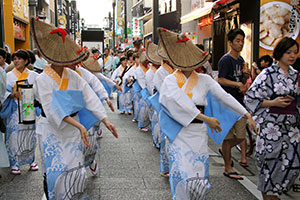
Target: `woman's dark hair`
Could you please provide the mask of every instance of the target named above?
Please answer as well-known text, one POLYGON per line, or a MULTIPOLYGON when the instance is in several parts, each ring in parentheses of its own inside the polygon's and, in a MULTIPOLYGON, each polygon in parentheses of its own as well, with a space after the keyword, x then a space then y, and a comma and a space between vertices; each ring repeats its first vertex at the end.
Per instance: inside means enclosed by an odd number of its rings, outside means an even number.
POLYGON ((131 56, 132 58, 134 53, 129 51, 127 54, 127 60, 128 58, 128 61, 131 56))
POLYGON ((27 49, 26 51, 28 52, 30 59, 30 63, 33 64, 35 63, 36 59, 34 53, 30 50, 27 49))
POLYGON ((237 36, 238 35, 243 35, 241 36, 245 37, 245 34, 243 30, 238 28, 234 28, 236 29, 231 29, 228 33, 227 35, 228 41, 234 42, 233 41, 237 36))
POLYGON ((136 60, 134 59, 139 58, 139 54, 138 53, 134 53, 133 56, 133 60, 136 60))
POLYGON ((24 65, 27 66, 30 64, 30 58, 29 53, 25 50, 21 50, 23 49, 19 50, 13 53, 12 55, 12 59, 13 61, 15 57, 21 58, 28 61, 27 64, 24 65))
POLYGON ((288 37, 284 37, 283 39, 279 41, 274 49, 273 54, 274 59, 276 59, 278 61, 282 58, 283 54, 289 49, 295 45, 297 46, 297 52, 299 52, 299 44, 293 39, 288 37))
POLYGON ((268 67, 270 67, 272 65, 273 61, 272 57, 269 55, 265 55, 261 57, 260 57, 257 62, 257 65, 260 69, 261 67, 260 65, 261 61, 269 62, 268 67))
POLYGON ((126 60, 128 59, 124 56, 123 55, 120 59, 120 63, 125 60, 126 60))
POLYGON ((94 55, 94 53, 99 52, 100 52, 98 49, 94 48, 93 47, 91 51, 94 55))
POLYGON ((7 52, 2 48, 0 48, 0 56, 2 56, 5 60, 7 56, 7 52))

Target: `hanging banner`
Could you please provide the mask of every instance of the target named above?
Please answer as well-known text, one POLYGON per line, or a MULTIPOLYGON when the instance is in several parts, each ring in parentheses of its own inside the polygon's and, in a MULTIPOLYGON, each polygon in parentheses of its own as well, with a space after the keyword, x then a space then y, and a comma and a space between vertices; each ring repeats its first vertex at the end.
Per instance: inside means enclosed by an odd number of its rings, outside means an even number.
MULTIPOLYGON (((300 38, 299 34, 300 26, 300 0, 279 0, 275 1, 271 0, 261 0, 260 17, 260 22, 259 45, 259 56, 268 55, 272 55, 273 50, 276 45, 282 38, 287 37, 291 37, 300 43, 300 38)), ((298 56, 300 56, 300 52, 298 56)))
POLYGON ((120 15, 122 15, 122 11, 124 7, 123 4, 124 4, 123 0, 117 0, 116 3, 116 10, 117 8, 116 17, 116 35, 122 35, 123 33, 124 22, 124 18, 120 15))

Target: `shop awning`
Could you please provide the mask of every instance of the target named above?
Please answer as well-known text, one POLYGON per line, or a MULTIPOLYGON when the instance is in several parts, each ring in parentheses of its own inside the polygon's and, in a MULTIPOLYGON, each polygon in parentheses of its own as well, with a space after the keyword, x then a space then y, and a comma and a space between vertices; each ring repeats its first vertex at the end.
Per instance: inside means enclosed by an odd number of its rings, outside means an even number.
POLYGON ((227 4, 236 0, 218 0, 214 2, 206 2, 206 6, 202 8, 196 10, 185 15, 181 17, 181 24, 183 24, 191 21, 202 17, 207 15, 210 14, 213 8, 219 6, 227 4))
POLYGON ((209 2, 207 2, 205 7, 198 9, 181 17, 181 24, 183 24, 191 21, 202 17, 207 15, 211 13, 212 9, 213 8, 215 3, 209 2))

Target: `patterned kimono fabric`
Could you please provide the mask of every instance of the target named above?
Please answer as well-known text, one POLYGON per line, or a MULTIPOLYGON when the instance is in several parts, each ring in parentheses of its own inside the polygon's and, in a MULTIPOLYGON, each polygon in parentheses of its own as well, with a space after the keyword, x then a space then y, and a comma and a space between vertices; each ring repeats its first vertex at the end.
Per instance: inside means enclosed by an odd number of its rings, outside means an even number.
MULTIPOLYGON (((139 97, 137 93, 135 92, 133 88, 131 89, 132 99, 133 115, 133 119, 137 121, 138 119, 138 112, 139 106, 138 108, 139 102, 139 97)), ((137 70, 138 66, 136 65, 134 65, 132 70, 134 70, 134 72, 137 70)), ((133 76, 136 78, 136 77, 134 74, 133 76)))
MULTIPOLYGON (((87 199, 86 189, 87 185, 87 176, 84 163, 87 156, 84 155, 84 149, 80 133, 76 128, 62 121, 61 129, 58 129, 53 126, 52 118, 55 117, 55 113, 52 113, 53 116, 47 116, 47 118, 43 117, 39 120, 39 125, 42 129, 43 155, 47 180, 48 196, 50 200, 65 199, 87 199)), ((50 66, 46 66, 43 73, 39 76, 44 80, 37 83, 37 89, 45 82, 43 87, 47 87, 50 91, 59 90, 65 90, 69 89, 69 73, 72 71, 68 69, 64 69, 62 79, 50 66)), ((41 99, 43 91, 39 90, 38 92, 41 99)), ((78 115, 72 117, 77 121, 79 121, 78 115)), ((89 130, 89 141, 91 139, 89 130)), ((45 114, 47 115, 47 113, 44 106, 45 114)), ((80 84, 78 79, 76 84, 80 84)), ((73 76, 72 78, 77 78, 73 76)))
MULTIPOLYGON (((98 147, 97 138, 96 134, 98 130, 98 126, 100 129, 100 124, 96 123, 99 125, 94 126, 87 131, 89 143, 90 145, 88 148, 86 145, 82 144, 84 148, 83 151, 85 159, 84 163, 85 167, 90 166, 93 162, 95 160, 95 156, 97 152, 98 147)), ((82 78, 82 76, 81 72, 77 69, 75 70, 82 78)), ((99 100, 101 101, 100 98, 99 100)))
MULTIPOLYGON (((152 133, 153 143, 154 144, 156 148, 160 148, 160 127, 158 121, 158 115, 156 111, 152 105, 149 108, 149 117, 151 124, 152 133)), ((150 70, 152 71, 148 71, 146 75, 147 83, 147 87, 150 94, 151 95, 153 95, 153 90, 154 88, 150 88, 150 84, 153 87, 153 79, 154 75, 157 70, 156 68, 152 66, 150 70), (148 79, 148 73, 151 73, 150 77, 148 79)))
MULTIPOLYGON (((187 127, 183 127, 176 137, 173 142, 172 142, 167 139, 167 148, 169 159, 170 173, 169 178, 172 195, 173 200, 205 199, 210 185, 208 182, 209 172, 209 163, 208 148, 207 144, 208 140, 207 133, 207 126, 203 123, 190 123, 187 127)), ((192 91, 198 82, 198 75, 193 71, 189 78, 185 81, 185 77, 181 71, 177 70, 172 74, 176 77, 178 88, 182 88, 187 96, 192 99, 193 95, 192 91)), ((163 96, 167 91, 161 91, 161 95, 163 96)), ((186 102, 180 102, 182 106, 186 102)), ((166 78, 164 82, 168 81, 166 78)))
POLYGON ((299 157, 300 152, 299 143, 299 121, 300 123, 299 112, 299 73, 291 67, 289 67, 288 75, 284 73, 282 69, 277 65, 274 65, 261 72, 246 94, 245 100, 245 104, 248 109, 255 117, 259 131, 256 142, 256 155, 257 165, 259 169, 258 189, 268 195, 278 195, 290 190, 295 180, 299 174, 300 167, 299 162, 300 158, 299 157), (291 105, 283 109, 277 107, 263 108, 262 109, 261 104, 264 99, 271 100, 281 96, 284 97, 288 95, 295 98, 291 105))
MULTIPOLYGON (((160 132, 160 167, 160 172, 162 173, 166 173, 170 171, 169 168, 169 162, 167 146, 168 147, 167 141, 168 142, 166 135, 161 131, 160 132)), ((159 69, 157 73, 158 73, 162 70, 166 70, 169 74, 172 74, 174 71, 168 64, 164 63, 162 63, 161 69, 159 69)), ((157 126, 158 126, 160 130, 160 128, 159 119, 158 122, 157 126)), ((159 80, 162 82, 163 82, 163 80, 159 80)))
MULTIPOLYGON (((10 166, 20 166, 26 164, 31 164, 34 160, 36 143, 36 139, 35 124, 27 125, 23 124, 19 124, 19 113, 17 108, 12 114, 11 117, 6 119, 7 121, 6 145, 9 157, 10 166)), ((33 84, 35 79, 38 74, 25 68, 21 74, 15 67, 12 71, 7 74, 7 85, 13 87, 13 91, 16 91, 16 81, 28 79, 29 84, 33 84)), ((16 98, 15 100, 16 104, 17 102, 16 98)))
MULTIPOLYGON (((143 128, 147 127, 150 123, 148 112, 149 112, 149 108, 147 104, 143 98, 141 97, 139 100, 138 118, 138 126, 139 128, 143 128)), ((143 64, 140 64, 140 66, 144 73, 144 77, 149 68, 148 66, 144 66, 143 64)))

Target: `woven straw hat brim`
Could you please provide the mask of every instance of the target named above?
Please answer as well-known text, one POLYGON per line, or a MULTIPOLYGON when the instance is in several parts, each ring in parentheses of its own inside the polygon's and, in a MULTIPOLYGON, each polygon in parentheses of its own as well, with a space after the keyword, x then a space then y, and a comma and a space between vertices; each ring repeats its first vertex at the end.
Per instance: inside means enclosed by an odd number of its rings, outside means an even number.
POLYGON ((101 68, 99 63, 97 59, 95 59, 95 58, 91 52, 89 51, 91 50, 88 50, 89 54, 89 56, 86 60, 82 62, 82 66, 92 72, 101 72, 101 68))
POLYGON ((62 37, 58 33, 50 34, 50 33, 57 28, 38 20, 31 18, 31 33, 36 45, 39 50, 41 54, 49 63, 54 64, 60 66, 65 66, 75 64, 80 62, 88 58, 89 53, 84 50, 82 50, 80 46, 74 43, 74 41, 68 36, 65 37, 65 41, 63 43, 62 37))
POLYGON ((156 53, 158 46, 151 42, 149 42, 146 49, 146 56, 149 61, 154 64, 158 65, 162 64, 161 63, 162 58, 157 55, 156 53))
POLYGON ((139 58, 139 62, 142 63, 146 61, 147 59, 145 51, 142 51, 139 58))
POLYGON ((180 42, 176 42, 186 37, 173 32, 169 31, 165 29, 158 28, 158 34, 160 39, 161 45, 161 46, 165 51, 168 58, 175 68, 183 70, 190 71, 200 67, 206 62, 210 59, 210 55, 206 52, 204 52, 196 46, 193 44, 191 40, 187 40, 186 43, 184 41, 180 42))
POLYGON ((156 52, 158 56, 159 56, 164 60, 168 60, 167 54, 166 53, 164 49, 161 44, 161 42, 159 39, 157 51, 156 52))

